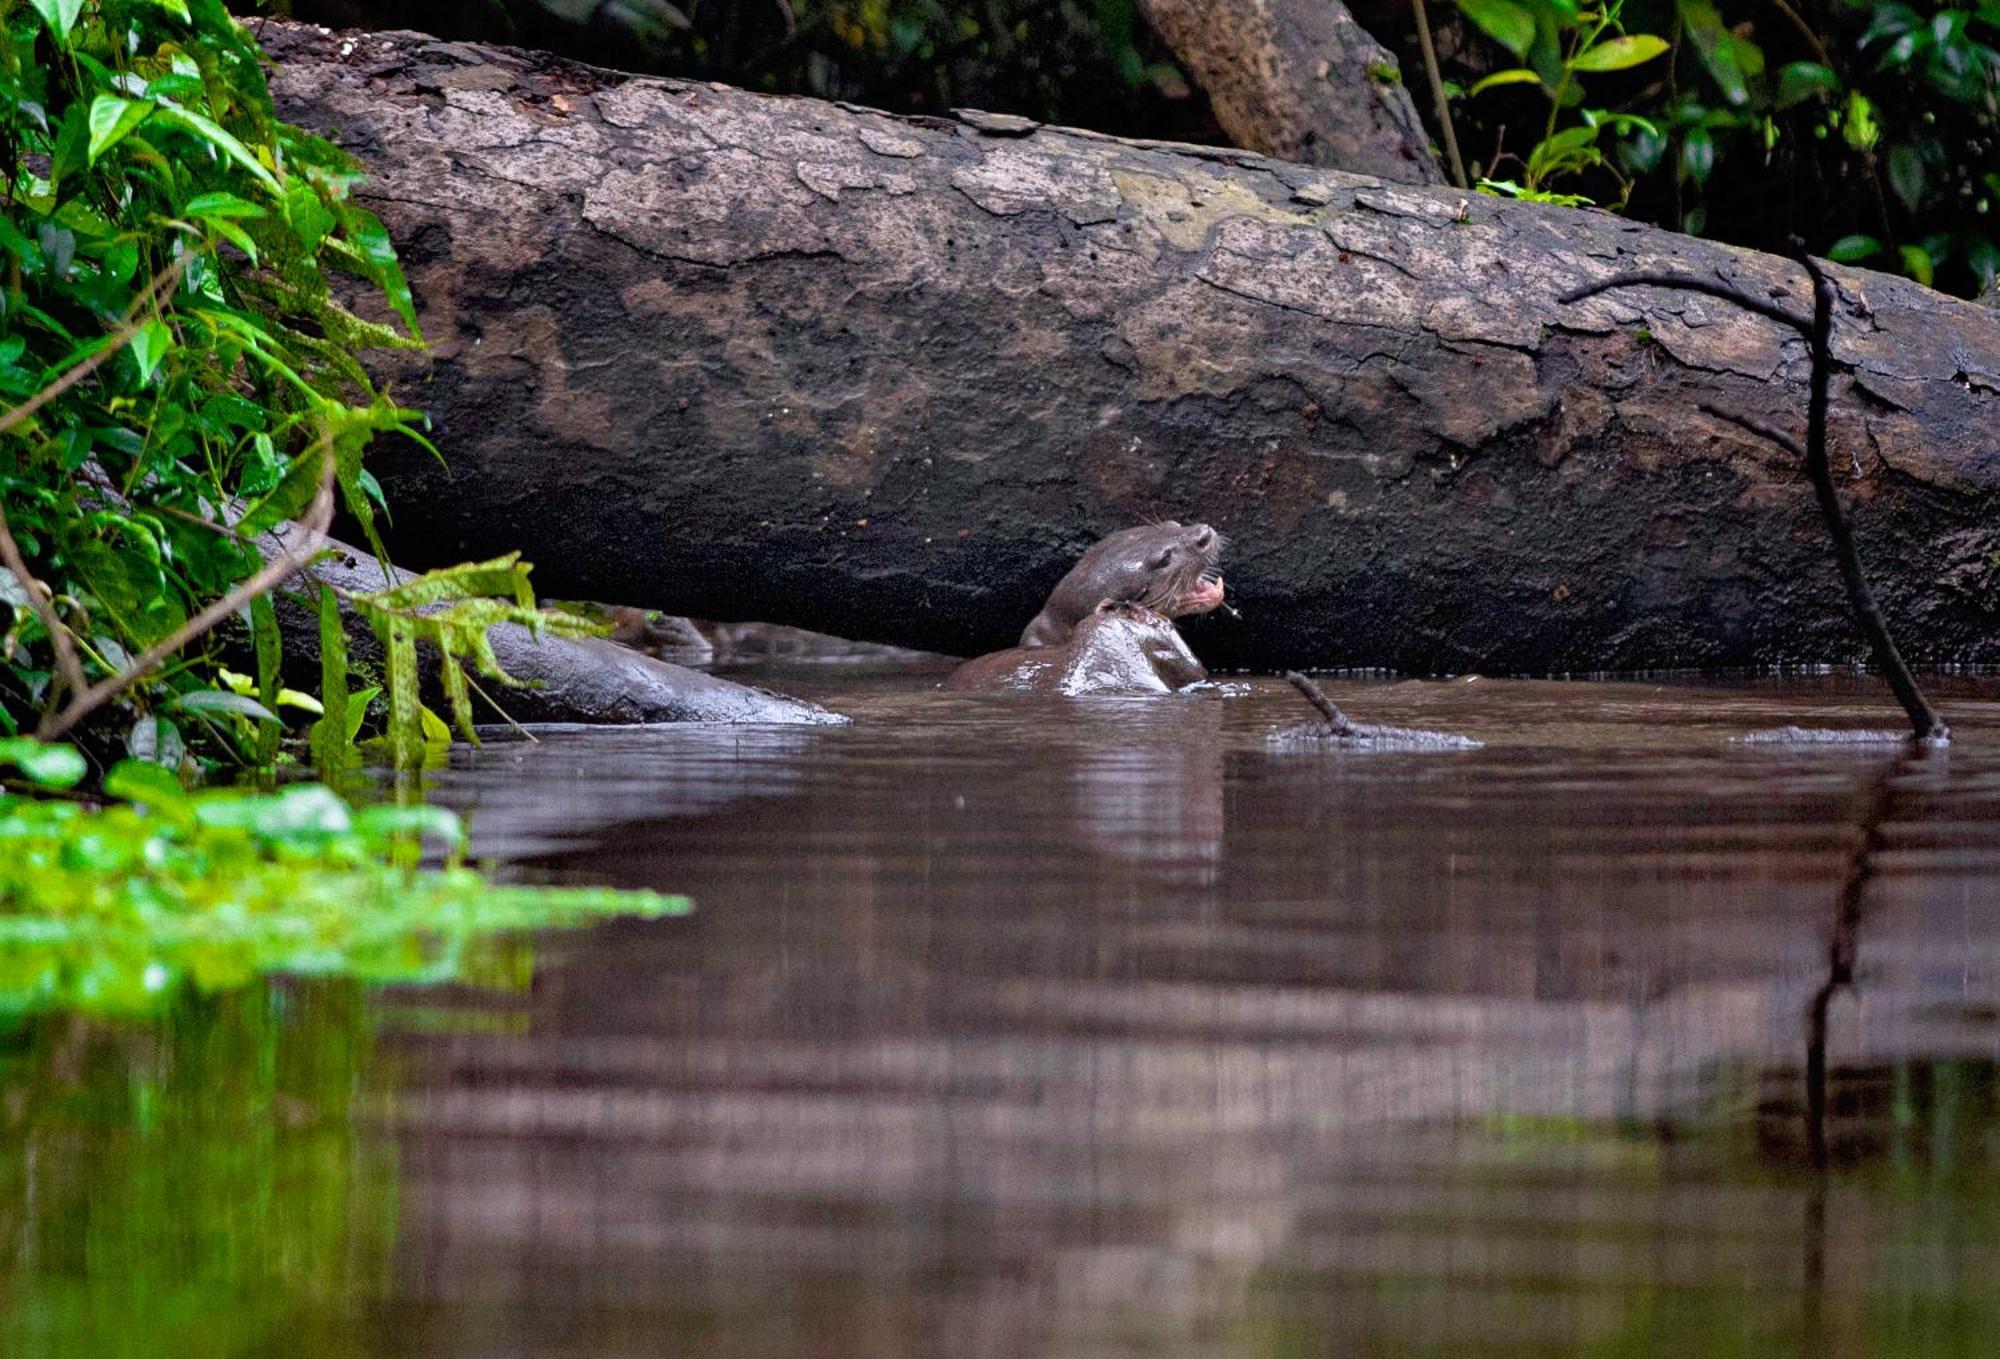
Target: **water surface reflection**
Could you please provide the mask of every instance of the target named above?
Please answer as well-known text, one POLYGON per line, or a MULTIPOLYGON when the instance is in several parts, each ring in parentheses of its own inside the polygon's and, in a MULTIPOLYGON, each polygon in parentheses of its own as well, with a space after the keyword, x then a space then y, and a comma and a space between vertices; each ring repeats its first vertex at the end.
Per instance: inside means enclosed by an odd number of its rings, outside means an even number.
POLYGON ((1259 680, 1239 695, 1074 703, 936 695, 919 677, 840 675, 820 694, 855 724, 777 735, 688 729, 569 736, 465 754, 440 782, 493 851, 531 854, 522 871, 692 892, 696 915, 543 940, 535 985, 494 1023, 478 996, 377 1002, 392 1065, 370 1078, 363 1142, 397 1154, 396 1252, 377 1285, 343 1284, 342 1303, 383 1352, 418 1355, 1215 1355, 1520 1350, 1986 1354, 2000 1320, 2000 912, 2000 708, 1972 684, 1949 706, 1959 746, 1925 761, 1880 749, 1731 747, 1727 736, 1786 724, 1882 726, 1885 704, 1837 685, 1743 689, 1493 682, 1335 685, 1335 698, 1362 720, 1463 730, 1489 743, 1475 751, 1349 753, 1272 748, 1265 734, 1304 715, 1288 688, 1259 680))

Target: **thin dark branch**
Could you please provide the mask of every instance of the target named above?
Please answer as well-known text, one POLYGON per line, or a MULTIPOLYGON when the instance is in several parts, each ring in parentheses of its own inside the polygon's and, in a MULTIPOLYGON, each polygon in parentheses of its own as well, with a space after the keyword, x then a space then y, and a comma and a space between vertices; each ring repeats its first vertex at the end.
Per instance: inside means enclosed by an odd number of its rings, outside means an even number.
POLYGON ((1728 301, 1793 329, 1808 341, 1811 365, 1806 437, 1803 448, 1789 436, 1739 416, 1703 407, 1801 455, 1832 542, 1836 560, 1853 612, 1890 687, 1907 714, 1916 739, 1942 745, 1950 740, 1948 727, 1926 699, 1894 641, 1863 572, 1850 523, 1830 474, 1826 443, 1832 367, 1830 344, 1834 288, 1821 266, 1795 241, 1796 255, 1813 283, 1814 315, 1809 322, 1770 302, 1713 279, 1645 271, 1618 275, 1576 288, 1560 296, 1563 303, 1573 303, 1619 287, 1648 286, 1690 291, 1728 301))
POLYGON ((1330 734, 1343 737, 1354 737, 1361 734, 1360 729, 1331 700, 1316 682, 1298 671, 1285 671, 1284 678, 1307 699, 1325 720, 1330 734))
POLYGON ((301 541, 270 560, 261 570, 193 617, 169 636, 154 644, 115 674, 76 695, 67 706, 44 721, 36 734, 45 741, 58 737, 156 667, 161 662, 300 570, 320 550, 333 517, 336 462, 329 433, 320 439, 324 468, 318 491, 298 526, 303 530, 301 541))
POLYGON ((1795 437, 1783 431, 1746 416, 1705 403, 1699 403, 1698 410, 1729 422, 1778 446, 1797 457, 1805 459, 1805 448, 1795 437))
POLYGON ((1640 271, 1617 275, 1581 286, 1561 295, 1558 300, 1566 304, 1571 304, 1617 288, 1643 286, 1691 291, 1734 303, 1792 329, 1802 337, 1810 340, 1812 329, 1810 322, 1778 305, 1720 281, 1696 276, 1660 272, 1640 271))
POLYGON ((1807 1006, 1806 1093, 1806 1139, 1809 1159, 1816 1168, 1825 1168, 1830 1156, 1826 1129, 1829 1087, 1827 1060, 1829 1010, 1833 999, 1841 991, 1854 986, 1860 928, 1866 908, 1868 888, 1888 839, 1884 830, 1895 804, 1895 781, 1900 774, 1915 767, 1927 752, 1921 746, 1886 763, 1868 784, 1859 819, 1860 833, 1849 855, 1836 898, 1828 945, 1826 977, 1807 1006))
POLYGON ((1831 476, 1826 445, 1831 367, 1830 340, 1834 287, 1819 264, 1800 247, 1797 255, 1813 282, 1815 306, 1811 337, 1812 359, 1805 465, 1834 545, 1836 560, 1853 610, 1890 687, 1910 719, 1916 739, 1942 744, 1949 741, 1949 728, 1928 701, 1899 650, 1865 576, 1854 541, 1852 527, 1831 476))
POLYGON ((27 568, 2 505, 0 505, 0 560, 13 575, 50 636, 58 674, 65 689, 71 694, 83 692, 86 683, 79 656, 67 627, 57 615, 50 592, 27 568))
POLYGON ((1460 153, 1449 105, 1435 52, 1424 0, 1413 0, 1414 14, 1423 62, 1447 154, 1453 183, 1461 190, 1470 188, 1470 184, 1460 153))

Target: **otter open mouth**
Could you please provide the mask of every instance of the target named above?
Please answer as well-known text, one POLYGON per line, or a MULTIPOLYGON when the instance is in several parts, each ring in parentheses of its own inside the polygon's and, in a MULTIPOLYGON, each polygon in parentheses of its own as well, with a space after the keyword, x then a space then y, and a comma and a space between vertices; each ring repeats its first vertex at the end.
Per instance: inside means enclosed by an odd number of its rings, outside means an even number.
POLYGON ((1209 613, 1224 604, 1226 594, 1223 578, 1219 573, 1207 572, 1201 576, 1193 587, 1182 593, 1173 610, 1176 616, 1209 613))

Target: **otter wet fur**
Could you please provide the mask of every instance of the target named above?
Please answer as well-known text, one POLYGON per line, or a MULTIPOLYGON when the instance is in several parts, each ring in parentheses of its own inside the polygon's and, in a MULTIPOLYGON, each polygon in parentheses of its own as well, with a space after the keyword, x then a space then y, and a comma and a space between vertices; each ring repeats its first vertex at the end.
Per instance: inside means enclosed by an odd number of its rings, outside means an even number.
POLYGON ((1020 648, 1054 647, 1067 641, 1075 627, 1105 602, 1136 604, 1168 619, 1213 611, 1224 602, 1225 588, 1217 564, 1226 539, 1206 523, 1183 524, 1171 520, 1116 531, 1090 547, 1057 585, 1042 609, 1022 633, 1020 648))
POLYGON ((1073 697, 1096 694, 1171 693, 1207 679, 1207 673, 1188 648, 1171 619, 1138 604, 1105 600, 1072 628, 1066 640, 1050 646, 1022 646, 984 655, 962 664, 947 679, 945 688, 963 691, 1006 691, 1073 697))

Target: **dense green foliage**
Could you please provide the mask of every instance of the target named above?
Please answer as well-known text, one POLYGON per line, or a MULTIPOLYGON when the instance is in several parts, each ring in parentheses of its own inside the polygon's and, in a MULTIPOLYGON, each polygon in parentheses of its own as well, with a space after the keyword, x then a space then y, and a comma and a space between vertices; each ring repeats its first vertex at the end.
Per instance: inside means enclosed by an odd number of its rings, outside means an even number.
MULTIPOLYGON (((332 667, 322 700, 283 687, 283 649, 254 537, 303 516, 323 528, 335 494, 373 544, 382 495, 360 460, 373 435, 391 429, 419 439, 418 418, 376 391, 356 356, 366 348, 419 344, 411 296, 383 226, 349 197, 360 172, 340 150, 275 118, 254 43, 217 0, 0 0, 6 38, 0 69, 0 164, 10 194, 0 221, 0 399, 7 403, 3 506, 30 580, 0 567, 9 625, 0 646, 0 728, 58 734, 118 694, 126 751, 173 766, 191 754, 267 764, 278 756, 282 712, 322 714, 313 746, 324 763, 352 747, 371 695, 350 706, 345 666, 332 667), (253 673, 247 682, 221 683, 226 661, 253 673)), ((463 658, 504 684, 483 636, 494 621, 582 630, 536 610, 524 565, 510 559, 441 573, 338 601, 372 623, 387 645, 391 673, 377 679, 389 748, 399 765, 417 764, 429 719, 418 699, 414 644, 424 640, 443 651, 442 688, 463 732, 472 730, 463 658)))
MULTIPOLYGON (((156 1013, 184 989, 215 991, 240 987, 267 973, 334 973, 375 982, 438 982, 477 973, 497 934, 617 915, 656 916, 684 912, 687 902, 650 893, 496 886, 457 862, 420 870, 414 863, 425 840, 455 855, 463 849, 464 831, 454 814, 435 807, 382 805, 356 810, 325 785, 294 784, 272 792, 220 790, 189 796, 174 775, 154 764, 128 759, 103 780, 113 806, 0 793, 0 1019, 55 1008, 114 1014, 156 1013)), ((60 789, 82 779, 85 763, 73 749, 19 738, 0 743, 0 765, 13 765, 35 786, 60 789)))
POLYGON ((283 684, 283 644, 268 591, 316 547, 338 497, 371 540, 382 497, 360 460, 375 432, 395 429, 417 438, 416 417, 375 390, 356 355, 369 347, 418 343, 412 299, 383 226, 349 199, 359 173, 341 151, 276 119, 253 42, 215 0, 0 0, 0 276, 0 596, 8 606, 0 666, 0 775, 21 792, 0 793, 0 1020, 49 1009, 152 1013, 185 992, 237 988, 268 972, 335 972, 375 981, 453 980, 477 965, 496 933, 614 913, 657 915, 685 905, 653 894, 497 888, 459 862, 418 870, 425 835, 459 853, 464 834, 451 814, 418 806, 354 808, 325 786, 186 794, 179 775, 200 756, 268 766, 280 757, 281 712, 315 716, 312 747, 323 766, 349 763, 372 697, 382 694, 388 752, 399 767, 419 764, 444 725, 418 701, 417 642, 442 653, 442 688, 463 731, 472 734, 465 660, 503 684, 485 630, 503 620, 584 632, 590 625, 541 615, 516 557, 443 570, 343 598, 321 590, 323 681, 318 697, 283 684), (54 796, 84 780, 88 763, 75 747, 36 740, 117 711, 115 730, 84 733, 98 754, 128 750, 101 781, 109 805, 54 796), (386 639, 389 673, 358 691, 347 670, 343 607, 386 639), (256 540, 292 522, 282 551, 256 540))
MULTIPOLYGON (((262 560, 245 537, 301 513, 317 493, 329 453, 346 507, 367 526, 380 495, 359 460, 371 434, 414 419, 376 392, 354 356, 360 348, 416 342, 411 298, 380 222, 348 200, 358 172, 341 151, 274 118, 255 46, 215 0, 41 0, 0 5, 0 166, 10 192, 0 232, 6 287, 0 318, 0 401, 43 403, 6 433, 5 510, 22 553, 73 637, 83 679, 97 682, 183 627, 197 610, 256 572, 262 560), (366 320, 336 299, 329 275, 337 269, 373 286, 385 312, 366 320)), ((18 730, 62 699, 59 655, 22 582, 5 580, 13 622, 0 653, 0 724, 18 730)), ((139 707, 151 749, 176 744, 181 725, 226 735, 214 716, 251 709, 208 681, 216 656, 206 651, 171 660, 139 707)), ((264 707, 277 692, 275 626, 267 606, 251 610, 264 707)))
POLYGON ((1991 287, 2000 265, 2000 5, 1988 0, 1914 8, 1897 0, 1845 0, 1803 5, 1630 0, 1589 10, 1576 0, 1458 0, 1458 8, 1484 35, 1460 63, 1469 80, 1454 115, 1463 145, 1490 148, 1474 171, 1505 192, 1582 196, 1688 232, 1781 251, 1796 233, 1817 253, 1899 271, 1967 293, 1991 287))

